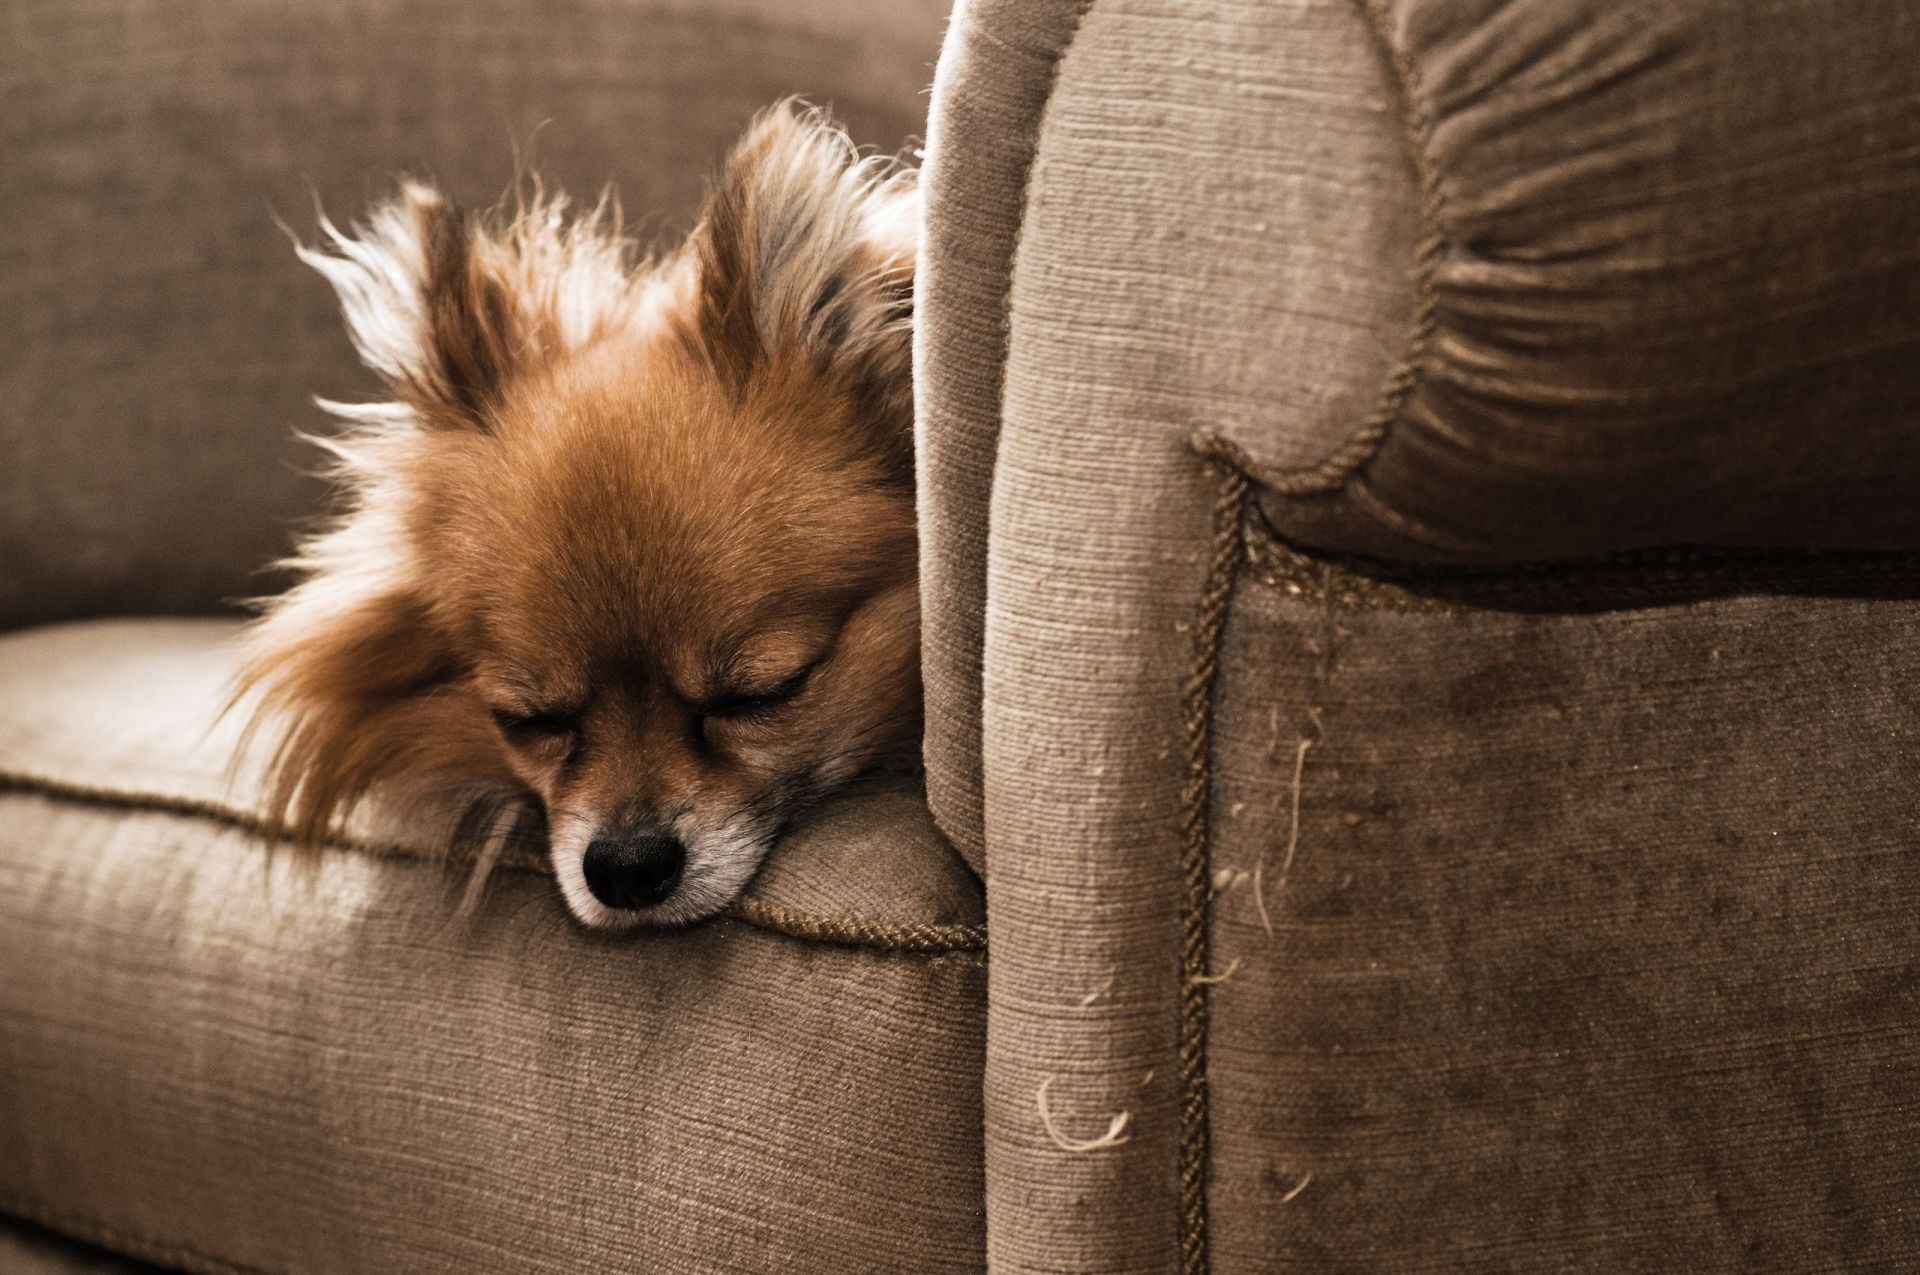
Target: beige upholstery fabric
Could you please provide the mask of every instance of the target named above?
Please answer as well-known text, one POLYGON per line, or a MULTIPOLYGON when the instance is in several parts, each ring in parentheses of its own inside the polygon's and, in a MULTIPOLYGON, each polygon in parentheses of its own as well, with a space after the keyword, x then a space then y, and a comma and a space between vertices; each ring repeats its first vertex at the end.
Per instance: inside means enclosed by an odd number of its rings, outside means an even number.
POLYGON ((994 919, 987 1099, 990 1252, 1008 1270, 1166 1269, 1174 1262, 1178 1091, 1180 699, 1190 660, 1214 482, 1185 441, 1195 427, 1282 411, 1343 419, 1365 409, 1404 315, 1401 262, 1412 233, 1402 218, 1369 202, 1377 182, 1404 178, 1399 152, 1374 144, 1392 109, 1382 74, 1350 7, 1332 4, 1223 6, 1204 24, 1172 6, 1095 4, 1062 61, 1034 163, 1014 280, 1004 422, 993 499, 985 664, 985 780, 990 912, 994 919), (1130 1115, 1125 1144, 1082 1153, 1061 1147, 1043 1126, 1035 1096, 1048 1078, 1051 1107, 1068 1142, 1095 1137, 1121 1111, 1130 1115), (1352 291, 1380 304, 1380 324, 1326 331, 1318 317, 1352 291), (1246 344, 1255 328, 1301 344, 1310 356, 1279 360, 1246 344), (1262 139, 1303 137, 1314 162, 1262 139), (1339 232, 1292 234, 1294 220, 1339 232))
MULTIPOLYGON (((1920 543, 1920 102, 1920 12, 1904 0, 1661 0, 1366 0, 1345 6, 1372 19, 1402 102, 1389 120, 1350 97, 1321 98, 1311 69, 1294 75, 1289 86, 1346 117, 1304 137, 1273 126, 1298 109, 1265 99, 1246 113, 1242 163, 1296 162, 1305 187, 1345 170, 1321 148, 1355 149, 1354 129, 1385 127, 1421 170, 1423 189, 1376 179, 1366 197, 1423 216, 1426 247, 1379 260, 1405 271, 1401 308, 1418 296, 1428 305, 1389 343, 1401 366, 1379 382, 1380 410, 1340 417, 1291 411, 1283 395, 1262 387, 1253 420, 1219 424, 1269 466, 1268 513, 1294 538, 1340 550, 1455 561, 1537 558, 1667 543, 1896 548, 1920 543)), ((1342 332, 1378 323, 1382 302, 1329 271, 1311 289, 1327 301, 1308 356, 1283 328, 1244 304, 1242 333, 1213 351, 1222 364, 1327 368, 1338 383, 1356 363, 1335 361, 1342 332)), ((1176 186, 1188 170, 1185 117, 1173 112, 1134 137, 1142 182, 1176 186)), ((1229 48, 1257 60, 1265 31, 1228 11, 1167 32, 1182 49, 1229 48)), ((1279 295, 1301 295, 1282 251, 1222 245, 1279 295)), ((1300 203, 1270 206, 1277 243, 1343 231, 1300 203)))
MULTIPOLYGON (((20 787, 198 812, 233 824, 259 821, 258 770, 271 741, 260 739, 250 753, 240 752, 244 713, 223 713, 235 666, 238 625, 230 620, 88 621, 0 637, 0 780, 20 787)), ((866 791, 798 830, 772 854, 751 895, 782 910, 961 926, 980 922, 980 887, 933 827, 917 794, 894 786, 866 791), (884 843, 882 852, 864 848, 846 859, 845 843, 884 843), (861 854, 868 857, 861 871, 849 870, 861 854)), ((395 854, 431 859, 440 853, 437 830, 393 826, 376 811, 365 811, 349 829, 350 838, 395 854)))
POLYGON ((930 114, 923 176, 924 236, 918 278, 915 360, 928 800, 941 825, 977 870, 985 871, 981 791, 981 666, 986 597, 987 509, 998 440, 1006 342, 1007 289, 1041 110, 1052 87, 1056 58, 1070 38, 1086 0, 962 0, 955 8, 940 59, 930 114))
MULTIPOLYGON (((1196 430, 1239 442, 1273 520, 1351 548, 1443 556, 1454 540, 1372 535, 1417 496, 1422 519, 1521 557, 1682 535, 1764 543, 1909 544, 1913 274, 1910 58, 1865 46, 1911 29, 1890 7, 1775 6, 1608 6, 1547 0, 1177 4, 1095 0, 1059 60, 1022 196, 986 553, 981 784, 992 944, 986 1101, 989 1258, 1002 1270, 1177 1269, 1181 1263, 1183 699, 1193 676, 1218 477, 1190 444, 1196 430), (1636 200, 1590 243, 1554 239, 1614 196, 1636 200), (1339 495, 1306 494, 1284 472, 1333 460, 1339 495), (1440 189, 1471 234, 1428 242, 1440 189), (1420 263, 1446 283, 1425 340, 1420 263), (1368 421, 1403 421, 1426 425, 1349 449, 1368 421), (1646 111, 1610 114, 1617 72, 1646 111), (1480 184, 1455 194, 1450 164, 1480 184)), ((1912 564, 1871 558, 1637 560, 1591 595, 1584 565, 1518 572, 1467 618, 1413 603, 1346 616, 1317 562, 1232 606, 1213 760, 1218 904, 1211 983, 1210 1111, 1213 1269, 1457 1270, 1770 1269, 1903 1269, 1916 1255, 1904 1217, 1920 1014, 1904 991, 1915 971, 1898 926, 1920 895, 1897 845, 1908 720, 1887 674, 1853 666, 1910 643, 1914 603, 1849 595, 1920 593, 1912 564), (1261 923, 1246 912, 1256 865, 1273 904, 1296 872, 1315 889, 1261 923), (1303 825, 1292 842, 1292 763, 1309 728, 1303 825)), ((931 272, 921 365, 935 364, 946 333, 990 328, 997 293, 931 272)), ((944 474, 946 510, 976 509, 992 426, 977 426, 944 474)), ((1030 60, 1009 59, 1009 111, 1029 111, 1030 60)), ((942 90, 990 101, 991 85, 943 75, 942 90)), ((964 820, 965 749, 944 764, 964 820)), ((963 199, 965 164, 931 174, 963 199)), ((961 401, 929 382, 922 405, 961 401)))
POLYGON ((462 201, 482 207, 499 199, 512 179, 515 148, 561 186, 585 198, 612 181, 641 235, 684 231, 708 173, 752 112, 791 92, 830 104, 861 141, 892 152, 920 133, 947 0, 585 0, 558 9, 542 0, 400 0, 376 4, 230 4, 217 0, 77 6, 62 0, 27 0, 8 6, 0 70, 0 396, 0 628, 76 615, 206 611, 275 585, 259 568, 287 548, 290 523, 318 507, 318 486, 300 477, 322 458, 291 435, 333 427, 308 396, 371 397, 370 376, 357 368, 324 281, 297 262, 274 217, 307 236, 316 197, 335 218, 355 217, 401 173, 431 173, 462 201))
MULTIPOLYGON (((1692 562, 1687 581, 1671 561, 1458 581, 1414 581, 1415 592, 1329 576, 1322 565, 1244 575, 1227 632, 1216 734, 1214 966, 1233 975, 1211 990, 1212 1240, 1215 1271, 1325 1272, 1897 1271, 1920 1267, 1920 995, 1920 876, 1911 809, 1920 721, 1905 657, 1920 641, 1920 559, 1909 559, 1884 600, 1783 596, 1813 579, 1799 562, 1692 562)), ((1820 574, 1838 591, 1859 591, 1838 562, 1820 574)))
MULTIPOLYGON (((470 922, 453 915, 463 878, 410 854, 331 850, 309 869, 268 856, 245 822, 248 792, 220 792, 226 728, 208 728, 229 671, 231 626, 215 621, 125 621, 31 631, 0 640, 0 1047, 0 1209, 172 1265, 269 1270, 980 1270, 982 973, 978 952, 920 954, 816 943, 733 919, 678 932, 606 939, 575 928, 544 876, 502 870, 470 922)), ((912 796, 880 794, 854 800, 777 849, 757 892, 787 909, 944 924, 978 924, 978 887, 912 796)))
POLYGON ((0 1270, 12 1275, 154 1275, 155 1267, 116 1256, 108 1251, 77 1243, 38 1227, 0 1217, 0 1270))
MULTIPOLYGON (((1194 449, 1211 432, 1283 533, 1336 548, 1425 558, 1538 556, 1672 539, 1835 546, 1913 544, 1920 317, 1915 16, 1895 1, 1592 0, 973 0, 957 14, 933 103, 919 339, 931 797, 941 822, 987 875, 994 960, 960 948, 981 918, 978 888, 911 795, 862 795, 781 848, 743 919, 614 941, 578 932, 538 874, 503 872, 470 922, 451 915, 460 882, 378 826, 306 871, 265 862, 246 791, 222 789, 223 735, 198 735, 226 668, 218 626, 133 624, 27 633, 0 644, 1 1207, 172 1264, 215 1270, 685 1269, 1111 1271, 1899 1271, 1919 1266, 1920 1016, 1907 661, 1920 621, 1920 565, 1905 557, 1673 553, 1482 573, 1302 557, 1250 518, 1212 551, 1221 496, 1246 490, 1194 449), (860 915, 954 936, 931 954, 808 941, 810 918, 860 915), (1182 967, 1188 932, 1212 940, 1204 973, 1182 967), (1195 1180, 1180 1174, 1196 1127, 1212 1138, 1195 1180), (1217 683, 1203 617, 1226 613, 1217 683)), ((180 250, 170 233, 304 145, 469 154, 476 96, 522 102, 519 66, 677 126, 670 143, 704 154, 768 85, 874 57, 904 84, 931 13, 843 2, 827 27, 759 1, 612 10, 605 39, 494 0, 454 21, 422 0, 356 16, 229 14, 194 8, 97 32, 40 2, 17 24, 35 44, 13 117, 58 143, 24 169, 15 234, 41 235, 0 300, 36 320, 0 383, 35 500, 16 526, 62 533, 0 580, 6 615, 205 603, 286 501, 228 449, 271 383, 318 388, 339 344, 316 286, 293 308, 231 219, 180 250), (138 65, 200 72, 114 117, 91 95, 138 65), (49 462, 48 438, 92 458, 122 421, 144 446, 119 476, 49 462), (39 83, 65 56, 104 73, 39 83), (204 164, 175 142, 222 136, 204 164)), ((317 178, 334 207, 359 203, 360 159, 317 178)), ((655 203, 683 208, 693 164, 667 160, 655 203)), ((911 111, 889 91, 866 118, 883 128, 911 111)))

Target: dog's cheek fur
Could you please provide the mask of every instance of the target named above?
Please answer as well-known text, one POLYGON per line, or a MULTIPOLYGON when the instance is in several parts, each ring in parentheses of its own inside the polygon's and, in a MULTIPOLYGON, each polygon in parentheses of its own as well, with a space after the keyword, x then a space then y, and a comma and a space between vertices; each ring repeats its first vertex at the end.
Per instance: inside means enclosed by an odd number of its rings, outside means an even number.
POLYGON ((838 637, 833 654, 814 675, 803 700, 791 714, 777 714, 765 722, 724 726, 719 750, 740 789, 732 808, 762 808, 781 826, 854 777, 872 770, 913 769, 917 764, 922 723, 920 668, 918 656, 919 608, 917 589, 911 579, 884 589, 853 613, 838 637))
POLYGON ((251 730, 270 726, 280 732, 267 765, 268 818, 273 828, 296 846, 315 849, 338 830, 345 817, 377 788, 397 806, 453 819, 473 804, 499 800, 516 789, 482 708, 459 690, 456 661, 418 602, 402 593, 371 597, 316 624, 287 607, 257 628, 241 687, 258 698, 251 730))
POLYGON ((920 610, 917 586, 912 577, 879 593, 850 619, 840 638, 840 650, 820 690, 827 706, 823 716, 824 746, 812 763, 821 782, 832 787, 863 770, 917 755, 922 722, 919 647, 920 610))

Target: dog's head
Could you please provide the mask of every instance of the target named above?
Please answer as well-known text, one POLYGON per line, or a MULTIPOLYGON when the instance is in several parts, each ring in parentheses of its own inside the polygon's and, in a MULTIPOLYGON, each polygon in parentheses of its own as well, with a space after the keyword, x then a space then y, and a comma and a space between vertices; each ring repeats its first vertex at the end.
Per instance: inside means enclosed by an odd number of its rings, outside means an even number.
POLYGON ((735 152, 687 245, 659 261, 635 264, 604 213, 566 223, 556 202, 536 199, 503 221, 466 218, 428 187, 410 186, 359 233, 302 255, 336 286, 362 356, 392 384, 394 403, 341 408, 356 424, 332 443, 349 506, 294 562, 306 579, 270 606, 254 631, 247 674, 267 712, 286 722, 274 774, 277 811, 299 841, 319 841, 362 796, 377 792, 449 813, 525 798, 545 816, 555 872, 574 914, 593 926, 694 920, 722 909, 741 891, 779 829, 824 793, 916 744, 920 720, 908 326, 916 209, 911 178, 858 160, 842 136, 818 120, 781 107, 761 118, 735 152))

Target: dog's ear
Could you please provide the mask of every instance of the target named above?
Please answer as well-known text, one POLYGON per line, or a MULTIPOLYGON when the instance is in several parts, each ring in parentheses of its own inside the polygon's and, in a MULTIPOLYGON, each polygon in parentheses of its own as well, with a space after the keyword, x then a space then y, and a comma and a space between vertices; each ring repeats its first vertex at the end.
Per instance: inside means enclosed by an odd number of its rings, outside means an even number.
POLYGON ((743 377, 769 359, 796 351, 892 400, 910 394, 910 326, 919 205, 914 173, 878 159, 862 159, 845 135, 819 115, 783 102, 758 117, 729 158, 694 235, 697 273, 697 317, 702 345, 721 369, 743 377))
POLYGON ((511 379, 557 354, 588 343, 630 311, 636 289, 629 244, 618 233, 617 215, 607 202, 569 224, 561 197, 545 198, 537 188, 499 219, 465 215, 432 186, 411 181, 350 235, 322 219, 323 248, 299 247, 298 255, 333 284, 355 345, 367 365, 380 373, 419 423, 433 427, 485 428, 511 379))

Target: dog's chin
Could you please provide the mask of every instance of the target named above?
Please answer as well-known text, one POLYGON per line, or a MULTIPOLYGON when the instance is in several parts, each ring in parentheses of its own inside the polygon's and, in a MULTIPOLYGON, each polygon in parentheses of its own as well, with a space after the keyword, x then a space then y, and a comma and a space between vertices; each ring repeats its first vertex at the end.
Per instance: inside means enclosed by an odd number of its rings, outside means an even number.
POLYGON ((575 919, 591 930, 620 931, 649 927, 677 927, 699 922, 725 911, 742 893, 771 848, 773 830, 728 827, 715 836, 689 839, 687 862, 678 887, 661 903, 642 909, 610 909, 594 897, 585 880, 584 853, 595 826, 589 820, 574 819, 555 829, 550 841, 550 860, 563 898, 575 919))

